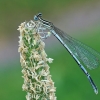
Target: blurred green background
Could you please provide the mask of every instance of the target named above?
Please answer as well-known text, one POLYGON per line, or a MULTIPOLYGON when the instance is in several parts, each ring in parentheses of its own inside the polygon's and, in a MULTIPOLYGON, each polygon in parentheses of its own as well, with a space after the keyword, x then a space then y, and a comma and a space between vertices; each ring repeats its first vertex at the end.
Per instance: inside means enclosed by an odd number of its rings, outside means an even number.
MULTIPOLYGON (((100 0, 0 0, 0 100, 26 100, 25 98, 26 92, 22 92, 22 87, 23 81, 21 71, 20 61, 18 50, 18 40, 19 33, 17 29, 21 22, 32 20, 34 15, 38 13, 39 12, 43 13, 43 18, 44 18, 54 23, 54 25, 58 27, 69 34, 73 37, 90 46, 99 52, 100 50, 100 0)), ((70 55, 56 39, 54 36, 52 36, 43 42, 47 43, 46 44, 46 51, 49 57, 53 58, 54 62, 49 66, 51 66, 50 70, 52 77, 52 78, 55 83, 56 88, 57 86, 56 97, 57 95, 57 100, 100 100, 100 93, 97 95, 95 95, 91 86, 86 77, 80 69, 79 67, 70 55)), ((91 71, 87 69, 93 78, 100 92, 100 80, 99 76, 100 70, 100 66, 96 69, 91 71)))

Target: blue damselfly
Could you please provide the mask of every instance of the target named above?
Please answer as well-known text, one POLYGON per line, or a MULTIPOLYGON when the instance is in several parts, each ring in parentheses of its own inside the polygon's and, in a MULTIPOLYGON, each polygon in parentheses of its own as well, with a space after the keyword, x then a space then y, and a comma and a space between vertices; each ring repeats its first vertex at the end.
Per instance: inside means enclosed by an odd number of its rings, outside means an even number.
MULTIPOLYGON (((91 85, 94 90, 95 93, 98 94, 98 90, 97 87, 92 79, 90 75, 84 67, 83 65, 87 66, 87 68, 92 69, 94 69, 100 65, 100 54, 91 48, 85 45, 79 41, 73 38, 66 33, 56 27, 50 22, 43 19, 42 18, 42 14, 40 13, 36 15, 35 14, 34 19, 35 21, 39 21, 41 25, 40 25, 39 29, 43 30, 44 29, 50 30, 48 31, 53 34, 61 43, 66 49, 74 59, 79 66, 85 74, 87 77, 91 85)), ((43 38, 47 38, 49 36, 47 35, 45 33, 43 38)))

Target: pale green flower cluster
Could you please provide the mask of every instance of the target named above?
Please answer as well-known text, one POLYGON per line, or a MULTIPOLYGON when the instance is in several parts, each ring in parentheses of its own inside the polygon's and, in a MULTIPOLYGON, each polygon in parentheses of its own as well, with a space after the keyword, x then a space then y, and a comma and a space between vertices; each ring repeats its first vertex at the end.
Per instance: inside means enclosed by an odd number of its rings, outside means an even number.
POLYGON ((18 29, 20 31, 19 42, 19 47, 18 51, 20 52, 20 60, 22 68, 23 78, 24 78, 24 82, 23 87, 22 85, 23 90, 27 92, 26 99, 29 100, 56 100, 56 98, 55 94, 56 88, 54 86, 54 82, 52 81, 49 69, 49 65, 46 63, 52 63, 53 59, 49 58, 47 58, 47 55, 44 50, 45 45, 43 41, 42 41, 40 36, 37 32, 37 27, 39 23, 38 23, 31 21, 29 23, 25 22, 20 25, 18 29))

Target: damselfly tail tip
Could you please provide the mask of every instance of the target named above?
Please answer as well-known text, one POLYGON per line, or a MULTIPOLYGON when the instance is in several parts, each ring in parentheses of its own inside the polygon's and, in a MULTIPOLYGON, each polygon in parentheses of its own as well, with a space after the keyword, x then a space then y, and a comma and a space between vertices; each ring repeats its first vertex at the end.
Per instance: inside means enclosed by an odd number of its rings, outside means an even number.
POLYGON ((98 93, 98 89, 95 89, 94 91, 97 96, 98 93))

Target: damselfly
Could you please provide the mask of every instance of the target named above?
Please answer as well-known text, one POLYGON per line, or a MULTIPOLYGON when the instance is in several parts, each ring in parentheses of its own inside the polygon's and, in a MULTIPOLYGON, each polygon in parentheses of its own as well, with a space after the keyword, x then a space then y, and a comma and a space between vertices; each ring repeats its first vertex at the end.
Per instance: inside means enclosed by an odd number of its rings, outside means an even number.
MULTIPOLYGON (((50 31, 49 32, 53 34, 61 43, 67 50, 74 59, 79 66, 85 74, 87 77, 91 85, 94 90, 95 93, 98 94, 98 90, 97 87, 92 79, 90 75, 84 67, 83 65, 87 66, 87 68, 92 69, 93 69, 99 66, 100 64, 100 54, 91 48, 85 45, 79 41, 73 38, 61 30, 56 27, 50 22, 43 19, 42 18, 42 14, 40 13, 34 16, 34 20, 40 22, 39 31, 40 29, 42 30, 46 29, 50 31)), ((45 33, 43 38, 47 38, 49 36, 47 35, 45 33)))

